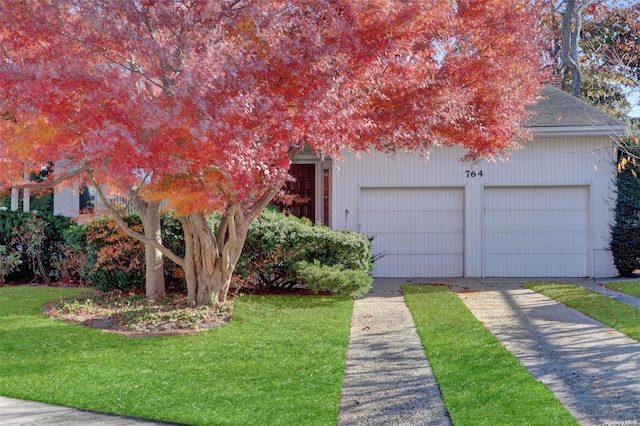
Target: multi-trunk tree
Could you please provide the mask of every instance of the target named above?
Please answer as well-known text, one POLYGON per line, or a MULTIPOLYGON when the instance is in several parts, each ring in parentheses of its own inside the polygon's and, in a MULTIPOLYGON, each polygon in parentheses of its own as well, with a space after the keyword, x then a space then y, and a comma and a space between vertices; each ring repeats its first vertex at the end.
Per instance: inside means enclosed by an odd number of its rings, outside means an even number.
MULTIPOLYGON (((540 87, 539 14, 530 1, 520 0, 509 2, 489 0, 446 1, 274 0, 157 0, 4 0, 0 5, 0 138, 3 180, 8 184, 23 185, 24 168, 54 161, 51 183, 86 176, 96 186, 130 194, 143 212, 144 234, 125 231, 145 243, 157 267, 159 252, 184 268, 191 304, 203 304, 225 299, 234 267, 243 246, 248 225, 283 187, 292 158, 307 144, 320 156, 340 157, 341 150, 428 151, 431 146, 459 144, 467 148, 469 158, 488 158, 507 153, 527 131, 523 128, 526 106, 534 102, 540 87), (183 258, 169 251, 159 240, 157 215, 162 200, 181 217, 187 245, 183 258), (210 231, 206 216, 217 211, 223 215, 217 230, 210 231)), ((149 285, 147 295, 164 291, 149 285)))

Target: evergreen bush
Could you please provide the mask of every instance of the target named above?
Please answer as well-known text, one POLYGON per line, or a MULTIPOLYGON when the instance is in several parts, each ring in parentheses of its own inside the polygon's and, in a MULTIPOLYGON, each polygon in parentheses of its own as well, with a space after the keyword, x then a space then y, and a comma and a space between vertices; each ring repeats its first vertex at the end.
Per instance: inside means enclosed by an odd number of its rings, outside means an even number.
POLYGON ((640 133, 636 128, 622 143, 619 150, 618 172, 615 180, 617 196, 614 213, 614 222, 611 228, 611 241, 610 246, 616 267, 620 276, 630 276, 635 269, 640 269, 640 133))
POLYGON ((262 216, 254 221, 250 226, 244 248, 236 268, 236 273, 257 291, 266 291, 273 288, 289 289, 300 283, 296 263, 303 261, 312 264, 316 261, 319 265, 337 266, 345 270, 359 270, 367 274, 373 267, 371 252, 371 241, 365 235, 349 231, 337 231, 321 225, 313 225, 309 220, 283 214, 272 207, 263 212, 262 216))
POLYGON ((56 267, 57 262, 64 258, 67 247, 64 234, 72 224, 72 220, 68 217, 46 213, 27 213, 19 211, 0 210, 0 245, 5 245, 9 251, 20 253, 20 263, 11 274, 7 276, 7 281, 35 281, 48 282, 59 277, 56 267))
POLYGON ((373 279, 366 270, 346 269, 340 265, 329 266, 320 264, 317 260, 311 263, 305 261, 296 262, 295 268, 298 280, 315 293, 328 292, 338 295, 354 296, 359 296, 368 291, 373 283, 373 279))

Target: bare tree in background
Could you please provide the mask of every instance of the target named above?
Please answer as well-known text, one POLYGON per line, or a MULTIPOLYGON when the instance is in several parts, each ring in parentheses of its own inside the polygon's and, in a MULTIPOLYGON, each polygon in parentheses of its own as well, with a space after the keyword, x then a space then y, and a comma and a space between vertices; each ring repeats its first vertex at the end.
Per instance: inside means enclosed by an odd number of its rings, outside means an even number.
POLYGON ((582 16, 585 8, 589 2, 588 0, 565 0, 559 4, 558 9, 563 16, 562 25, 562 45, 560 55, 562 62, 572 74, 572 95, 580 99, 580 93, 582 82, 582 74, 578 58, 578 53, 582 28, 582 16))

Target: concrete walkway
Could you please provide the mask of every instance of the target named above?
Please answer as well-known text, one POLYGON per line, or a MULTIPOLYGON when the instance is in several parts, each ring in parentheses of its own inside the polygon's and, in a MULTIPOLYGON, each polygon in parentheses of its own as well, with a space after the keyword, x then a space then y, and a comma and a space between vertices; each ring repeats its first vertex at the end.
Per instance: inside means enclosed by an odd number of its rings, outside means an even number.
POLYGON ((169 423, 153 422, 135 418, 98 413, 71 408, 9 398, 0 396, 0 425, 5 426, 25 426, 29 425, 48 426, 103 426, 158 425, 170 425, 169 423))
MULTIPOLYGON (((640 343, 589 317, 539 294, 521 287, 519 282, 499 280, 474 281, 450 283, 450 287, 456 291, 461 299, 471 311, 535 377, 546 385, 582 426, 612 424, 640 424, 640 343)), ((574 280, 575 283, 606 294, 610 293, 590 280, 574 280)), ((630 299, 613 292, 615 296, 638 306, 639 301, 635 298, 630 299)), ((568 282, 560 278, 557 282, 568 282)))
POLYGON ((409 425, 451 425, 450 420, 444 406, 439 388, 430 367, 410 313, 400 291, 400 279, 376 279, 372 290, 364 297, 355 301, 346 369, 343 384, 343 390, 338 426, 409 425))
POLYGON ((630 305, 638 307, 640 310, 640 298, 634 297, 621 292, 616 291, 609 289, 602 285, 602 282, 614 282, 620 280, 615 278, 614 279, 600 280, 584 279, 586 280, 577 280, 576 283, 581 285, 588 289, 605 295, 611 298, 630 305))

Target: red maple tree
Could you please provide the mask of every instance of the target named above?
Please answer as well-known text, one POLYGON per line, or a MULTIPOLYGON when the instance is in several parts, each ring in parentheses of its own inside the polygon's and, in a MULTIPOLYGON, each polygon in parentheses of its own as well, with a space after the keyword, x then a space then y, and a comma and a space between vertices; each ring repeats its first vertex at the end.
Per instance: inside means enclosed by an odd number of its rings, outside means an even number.
POLYGON ((250 223, 283 187, 292 158, 307 144, 319 155, 339 158, 341 150, 426 151, 433 145, 464 145, 470 158, 485 158, 508 152, 526 132, 522 125, 526 106, 534 102, 540 87, 539 15, 527 0, 406 1, 392 0, 159 0, 155 1, 5 0, 0 5, 0 111, 0 156, 4 161, 1 173, 5 182, 20 186, 25 166, 54 162, 53 184, 85 174, 99 190, 105 184, 131 195, 143 219, 145 234, 126 231, 147 245, 147 295, 157 297, 164 292, 162 281, 154 281, 163 254, 184 268, 191 304, 204 304, 224 299, 250 223), (184 258, 163 247, 159 235, 160 199, 180 216, 187 244, 184 258), (215 210, 223 214, 219 228, 212 233, 204 219, 215 210))

